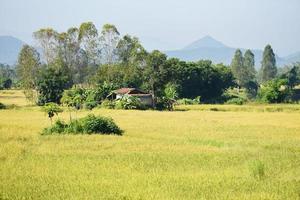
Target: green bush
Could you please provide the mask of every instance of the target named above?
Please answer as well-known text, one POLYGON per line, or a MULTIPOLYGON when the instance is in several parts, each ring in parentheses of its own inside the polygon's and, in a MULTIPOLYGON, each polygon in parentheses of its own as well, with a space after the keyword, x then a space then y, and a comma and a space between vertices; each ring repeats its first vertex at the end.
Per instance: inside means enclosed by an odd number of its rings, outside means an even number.
POLYGON ((224 102, 228 104, 233 104, 242 105, 238 103, 244 102, 242 104, 249 100, 247 92, 247 89, 241 88, 229 88, 223 93, 222 97, 224 98, 224 102))
POLYGON ((156 109, 161 110, 167 110, 171 111, 174 110, 174 105, 176 104, 176 100, 178 97, 178 85, 171 83, 167 83, 169 84, 166 84, 164 89, 162 95, 156 99, 156 109))
POLYGON ((54 133, 63 134, 113 134, 120 135, 122 134, 122 130, 117 126, 111 118, 104 117, 100 116, 96 116, 91 114, 83 118, 77 120, 73 120, 68 124, 60 120, 56 121, 54 125, 48 128, 45 128, 42 133, 43 135, 56 134, 54 133))
POLYGON ((115 107, 115 102, 107 99, 103 101, 102 100, 101 107, 101 108, 114 109, 115 107))
POLYGON ((46 103, 53 102, 59 104, 63 94, 64 90, 65 89, 66 89, 70 86, 71 82, 70 78, 66 72, 65 72, 61 69, 57 69, 54 67, 49 67, 44 69, 43 69, 39 75, 37 82, 38 101, 38 105, 41 106, 45 105, 46 103))
POLYGON ((118 109, 144 109, 144 107, 141 102, 137 97, 127 95, 123 95, 125 96, 122 96, 122 98, 115 100, 115 108, 118 109))
POLYGON ((287 82, 289 82, 285 79, 274 79, 276 80, 272 80, 266 83, 262 86, 261 87, 258 93, 258 96, 259 100, 265 103, 280 103, 288 101, 292 94, 292 91, 287 86, 287 82))
POLYGON ((7 107, 2 103, 0 101, 0 109, 5 109, 7 107))
POLYGON ((242 105, 246 102, 246 100, 242 98, 234 98, 227 100, 226 103, 227 104, 242 105))
POLYGON ((60 102, 69 107, 72 107, 78 110, 82 108, 84 103, 86 100, 87 93, 86 89, 80 87, 74 86, 71 89, 67 90, 65 90, 63 94, 60 102))
POLYGON ((43 134, 61 133, 63 133, 68 126, 64 121, 58 120, 51 126, 52 127, 46 128, 44 129, 43 134))
POLYGON ((90 134, 93 133, 100 133, 107 134, 111 133, 120 134, 121 132, 120 128, 117 126, 111 118, 108 118, 99 116, 97 117, 93 115, 89 115, 86 117, 81 119, 81 123, 83 128, 83 132, 86 133, 90 134))
POLYGON ((63 111, 58 105, 58 104, 51 102, 50 103, 46 103, 42 108, 43 111, 47 114, 48 114, 48 116, 52 124, 52 119, 54 115, 57 115, 58 117, 58 113, 64 112, 63 111))
POLYGON ((98 103, 95 101, 88 101, 90 102, 85 102, 84 104, 84 108, 90 110, 91 110, 96 107, 97 107, 98 103))
POLYGON ((195 105, 200 104, 200 96, 196 97, 195 99, 191 99, 185 98, 177 100, 177 104, 182 105, 195 105))

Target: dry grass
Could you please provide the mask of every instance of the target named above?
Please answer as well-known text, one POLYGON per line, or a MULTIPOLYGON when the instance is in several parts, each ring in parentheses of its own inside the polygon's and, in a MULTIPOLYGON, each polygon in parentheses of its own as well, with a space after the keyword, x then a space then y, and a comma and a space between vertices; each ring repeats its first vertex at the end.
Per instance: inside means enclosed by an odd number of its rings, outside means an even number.
MULTIPOLYGON (((79 135, 47 136, 41 136, 40 131, 50 123, 46 116, 42 113, 38 107, 28 107, 15 110, 0 110, 0 199, 300 199, 300 113, 297 109, 299 105, 288 105, 296 109, 261 112, 258 105, 247 105, 244 110, 234 110, 235 107, 206 105, 202 106, 189 107, 189 111, 164 112, 152 111, 130 111, 95 109, 93 113, 112 117, 125 132, 123 136, 79 135), (209 111, 209 106, 227 108, 226 112, 219 112, 209 111), (260 170, 263 165, 263 176, 259 179, 252 175, 260 170)), ((7 94, 0 94, 0 101, 7 104, 11 103, 6 96, 18 96, 19 92, 7 94)), ((24 98, 12 99, 13 103, 19 105, 26 105, 24 98)), ((90 111, 80 111, 77 117, 84 116, 90 111)), ((68 120, 68 112, 64 112, 60 117, 68 120)))

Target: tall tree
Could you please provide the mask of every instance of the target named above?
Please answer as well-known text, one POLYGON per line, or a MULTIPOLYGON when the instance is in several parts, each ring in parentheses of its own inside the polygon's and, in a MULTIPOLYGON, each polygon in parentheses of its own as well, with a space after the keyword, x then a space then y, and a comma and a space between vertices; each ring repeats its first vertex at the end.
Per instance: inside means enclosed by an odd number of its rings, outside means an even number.
POLYGON ((69 81, 69 77, 61 70, 63 69, 58 69, 51 67, 47 67, 42 70, 38 77, 37 82, 37 90, 39 94, 38 97, 38 105, 45 105, 45 104, 50 102, 59 103, 63 93, 64 89, 66 89, 70 87, 69 81))
POLYGON ((24 90, 24 91, 26 98, 33 102, 34 100, 35 102, 35 95, 34 90, 36 87, 36 83, 35 85, 37 75, 40 68, 40 58, 38 52, 32 47, 28 45, 24 45, 21 50, 19 54, 17 65, 17 74, 19 81, 20 79, 21 86, 24 90))
POLYGON ((88 63, 94 65, 98 64, 98 60, 100 49, 99 39, 98 32, 95 26, 92 22, 85 22, 80 25, 79 32, 79 39, 81 46, 81 47, 86 53, 88 59, 88 63))
POLYGON ((248 49, 245 53, 244 56, 244 69, 243 78, 244 76, 243 85, 244 85, 252 81, 255 81, 256 74, 255 65, 255 57, 251 50, 248 49))
POLYGON ((3 89, 7 89, 11 88, 12 85, 16 78, 16 76, 15 69, 12 67, 6 64, 1 64, 0 62, 0 90, 3 89))
POLYGON ((154 50, 148 55, 147 64, 146 69, 145 67, 144 73, 146 88, 150 90, 155 97, 160 95, 161 91, 162 93, 163 86, 165 81, 163 80, 162 79, 162 72, 164 71, 165 63, 167 59, 167 56, 159 51, 158 50, 154 50))
POLYGON ((268 81, 276 77, 277 72, 276 61, 275 55, 271 46, 269 45, 267 45, 264 50, 263 54, 263 58, 261 68, 261 81, 264 82, 268 81))
POLYGON ((34 38, 37 40, 39 45, 38 45, 42 50, 43 54, 42 54, 45 61, 48 65, 55 61, 55 60, 57 57, 57 52, 58 54, 57 47, 58 46, 57 39, 58 33, 54 30, 51 28, 47 28, 45 29, 41 29, 33 33, 34 38))
POLYGON ((100 40, 101 38, 101 44, 102 48, 101 50, 102 62, 107 64, 111 64, 115 62, 117 60, 116 55, 117 57, 117 47, 119 40, 119 36, 120 34, 115 26, 111 24, 105 24, 102 29, 101 35, 100 40))
POLYGON ((58 43, 59 45, 58 50, 59 54, 57 59, 61 61, 61 66, 63 66, 67 68, 67 69, 71 74, 74 83, 83 83, 87 74, 88 68, 88 60, 86 52, 82 49, 80 48, 79 33, 79 29, 73 27, 67 30, 67 32, 63 32, 58 34, 58 43))
POLYGON ((140 43, 137 37, 132 37, 129 35, 125 35, 118 43, 117 48, 118 58, 122 64, 128 66, 132 65, 140 67, 143 67, 146 63, 146 57, 147 53, 143 46, 140 43))
POLYGON ((240 49, 237 49, 231 63, 231 66, 232 72, 237 81, 237 84, 240 85, 241 85, 242 81, 243 81, 244 61, 242 53, 240 49))

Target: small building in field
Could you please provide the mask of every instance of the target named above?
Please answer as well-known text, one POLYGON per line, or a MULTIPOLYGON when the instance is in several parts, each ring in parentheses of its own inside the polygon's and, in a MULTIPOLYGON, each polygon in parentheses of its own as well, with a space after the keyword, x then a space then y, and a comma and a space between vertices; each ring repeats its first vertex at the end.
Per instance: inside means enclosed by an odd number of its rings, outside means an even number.
POLYGON ((115 99, 119 99, 123 97, 125 95, 137 97, 141 102, 143 105, 152 107, 154 102, 153 103, 153 98, 152 94, 148 93, 136 88, 121 88, 117 90, 114 90, 110 96, 111 98, 115 99))

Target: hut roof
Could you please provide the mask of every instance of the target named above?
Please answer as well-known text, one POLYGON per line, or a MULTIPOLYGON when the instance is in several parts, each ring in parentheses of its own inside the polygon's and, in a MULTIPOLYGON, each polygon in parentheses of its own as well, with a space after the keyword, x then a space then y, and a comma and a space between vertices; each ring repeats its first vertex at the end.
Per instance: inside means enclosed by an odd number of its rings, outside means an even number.
POLYGON ((113 91, 113 93, 118 94, 124 95, 127 94, 138 95, 149 94, 139 89, 135 88, 120 88, 120 89, 113 91))

